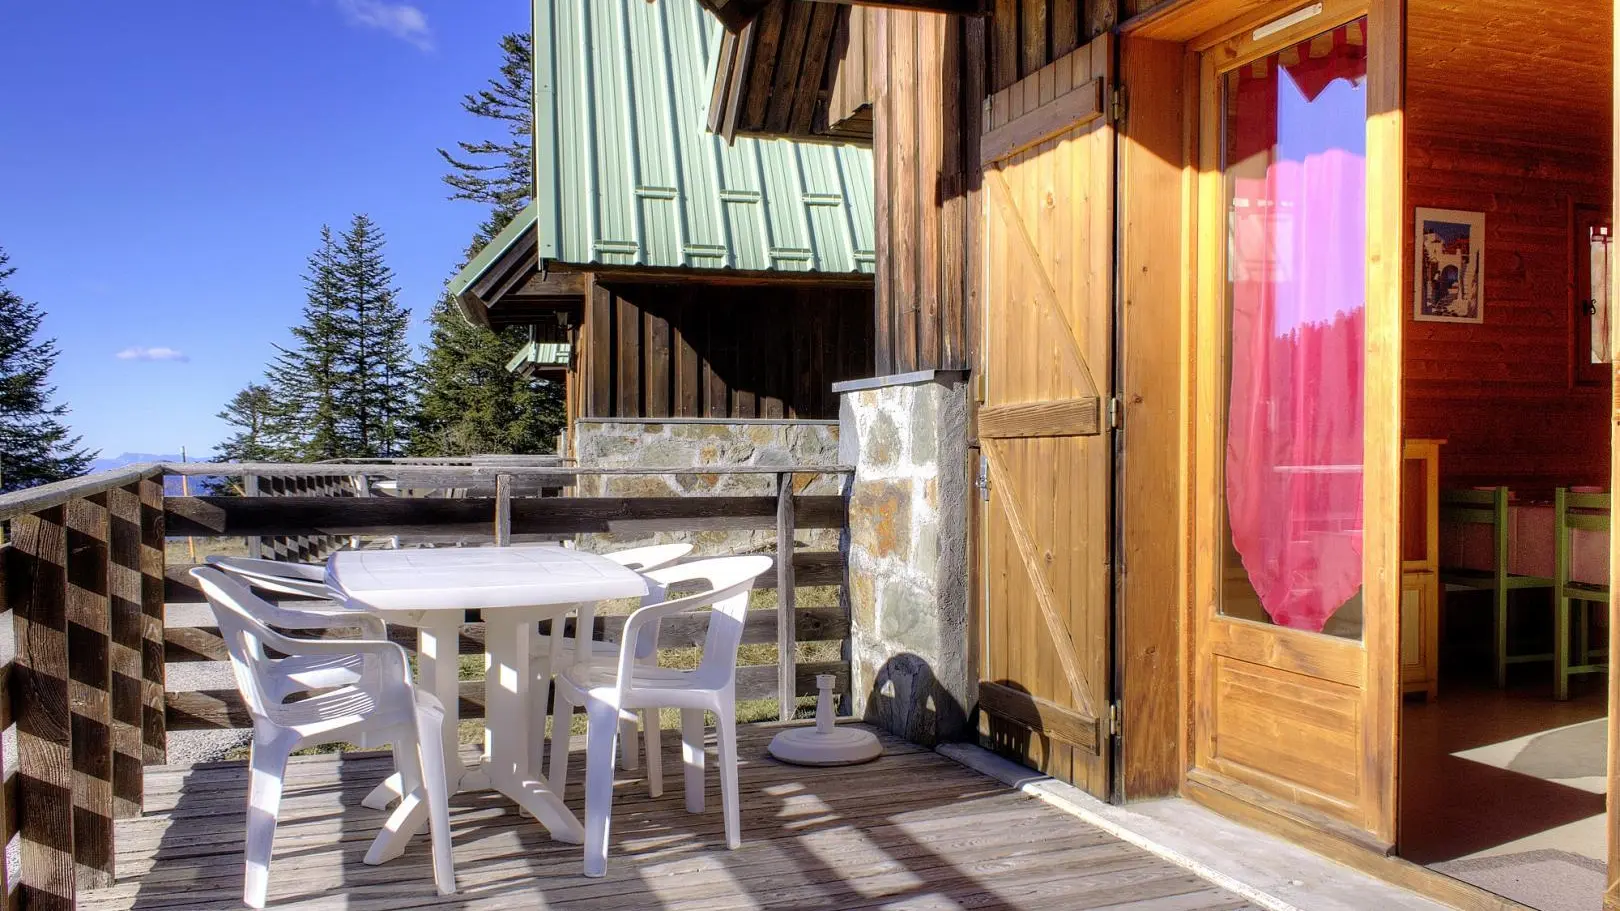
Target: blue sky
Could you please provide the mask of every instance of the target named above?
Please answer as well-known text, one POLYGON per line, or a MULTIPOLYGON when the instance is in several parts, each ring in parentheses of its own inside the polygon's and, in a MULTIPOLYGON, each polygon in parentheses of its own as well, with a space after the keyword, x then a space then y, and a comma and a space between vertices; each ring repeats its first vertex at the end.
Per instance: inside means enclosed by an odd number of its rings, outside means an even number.
POLYGON ((303 305, 301 273, 323 222, 341 226, 357 211, 368 212, 384 229, 403 304, 412 309, 412 341, 425 341, 424 320, 484 212, 478 204, 448 200, 437 151, 486 128, 460 109, 460 99, 497 73, 500 35, 530 27, 526 0, 158 0, 154 2, 68 1, 5 5, 0 18, 0 241, 17 270, 9 286, 47 311, 43 333, 56 338, 62 352, 53 378, 85 443, 111 457, 125 451, 207 455, 226 430, 213 416, 235 391, 256 378, 303 305))

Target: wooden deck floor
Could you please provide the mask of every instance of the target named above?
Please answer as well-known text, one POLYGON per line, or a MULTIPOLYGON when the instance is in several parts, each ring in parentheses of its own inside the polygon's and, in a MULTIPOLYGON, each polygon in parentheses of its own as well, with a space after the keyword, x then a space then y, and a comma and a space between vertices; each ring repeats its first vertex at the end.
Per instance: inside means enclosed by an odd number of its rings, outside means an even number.
MULTIPOLYGON (((708 813, 689 816, 682 805, 677 737, 665 732, 666 795, 651 800, 638 773, 620 773, 607 879, 582 877, 580 848, 552 842, 535 822, 509 811, 510 804, 489 793, 458 795, 452 806, 460 894, 444 899, 433 890, 425 835, 416 839, 407 855, 378 868, 360 861, 383 816, 358 805, 363 794, 390 770, 385 753, 299 758, 291 768, 271 879, 271 907, 309 909, 568 909, 915 908, 1044 909, 1120 908, 1184 911, 1247 908, 1241 899, 1071 817, 926 750, 888 739, 886 756, 865 767, 820 770, 789 767, 764 757, 772 726, 741 729, 744 844, 736 853, 724 850, 715 773, 710 763, 708 813)), ((146 816, 117 823, 118 884, 80 896, 86 910, 239 908, 246 771, 240 762, 148 770, 146 816)), ((580 813, 582 769, 568 801, 580 813)))

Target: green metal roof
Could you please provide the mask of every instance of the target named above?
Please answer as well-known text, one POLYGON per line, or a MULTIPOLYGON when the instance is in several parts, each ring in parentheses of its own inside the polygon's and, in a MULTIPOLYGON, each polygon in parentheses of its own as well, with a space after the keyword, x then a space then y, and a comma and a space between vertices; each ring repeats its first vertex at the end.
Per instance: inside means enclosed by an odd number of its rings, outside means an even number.
POLYGON ((706 130, 708 105, 722 33, 721 24, 694 0, 534 0, 536 215, 541 260, 580 265, 845 273, 874 271, 874 207, 871 151, 852 146, 740 138, 732 146, 706 130))
POLYGON ((475 283, 505 254, 524 239, 533 228, 536 220, 536 205, 532 202, 517 215, 449 281, 448 290, 469 315, 471 303, 465 296, 471 286, 475 283))

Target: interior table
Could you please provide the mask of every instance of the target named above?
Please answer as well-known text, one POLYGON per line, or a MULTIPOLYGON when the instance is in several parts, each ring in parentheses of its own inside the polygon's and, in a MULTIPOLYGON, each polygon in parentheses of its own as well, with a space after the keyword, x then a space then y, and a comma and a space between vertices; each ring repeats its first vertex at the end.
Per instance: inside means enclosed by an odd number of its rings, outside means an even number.
MULTIPOLYGON (((544 735, 530 730, 530 698, 546 698, 544 693, 534 694, 530 659, 531 637, 538 621, 551 620, 556 628, 567 614, 582 604, 647 595, 647 583, 638 573, 603 557, 554 545, 337 552, 327 561, 327 582, 354 603, 374 612, 388 622, 418 629, 418 680, 445 705, 447 776, 451 791, 492 787, 534 815, 557 840, 580 844, 583 839, 582 825, 551 790, 531 761, 530 738, 544 735), (485 752, 479 771, 462 768, 457 761, 459 714, 459 633, 468 610, 480 610, 485 624, 486 678, 485 752)), ((418 820, 403 832, 406 838, 421 826, 418 820)), ((589 636, 578 637, 582 649, 589 636)))

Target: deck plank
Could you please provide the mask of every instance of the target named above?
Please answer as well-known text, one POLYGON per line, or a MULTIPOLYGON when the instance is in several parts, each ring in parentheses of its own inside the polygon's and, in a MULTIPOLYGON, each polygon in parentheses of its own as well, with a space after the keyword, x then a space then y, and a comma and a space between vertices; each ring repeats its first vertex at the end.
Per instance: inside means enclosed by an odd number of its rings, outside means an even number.
MULTIPOLYGON (((581 876, 579 847, 553 843, 533 820, 514 814, 505 800, 489 793, 457 795, 451 815, 460 894, 441 898, 432 887, 427 839, 417 838, 403 857, 379 868, 360 862, 384 815, 358 806, 359 799, 392 768, 385 752, 301 757, 292 762, 270 884, 274 908, 386 911, 452 907, 480 910, 619 908, 725 911, 764 908, 1046 909, 1127 908, 1136 911, 1223 911, 1247 907, 1241 899, 1061 812, 924 749, 887 737, 884 758, 857 769, 802 769, 766 759, 764 747, 777 727, 762 724, 739 730, 744 845, 738 852, 724 851, 717 777, 709 764, 706 814, 686 814, 682 804, 678 737, 665 732, 666 793, 650 799, 639 773, 619 773, 607 878, 594 880, 581 876)), ((145 815, 117 822, 117 883, 79 896, 84 911, 128 911, 158 908, 194 911, 239 907, 246 773, 242 762, 189 767, 158 767, 147 770, 145 815)), ((577 814, 583 810, 583 751, 575 751, 568 803, 577 814)))

